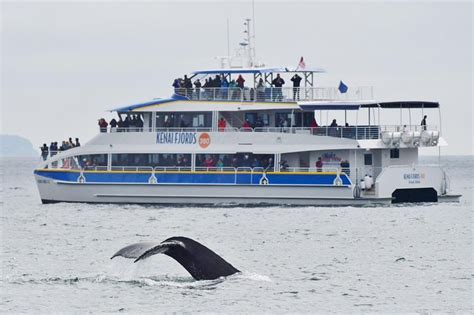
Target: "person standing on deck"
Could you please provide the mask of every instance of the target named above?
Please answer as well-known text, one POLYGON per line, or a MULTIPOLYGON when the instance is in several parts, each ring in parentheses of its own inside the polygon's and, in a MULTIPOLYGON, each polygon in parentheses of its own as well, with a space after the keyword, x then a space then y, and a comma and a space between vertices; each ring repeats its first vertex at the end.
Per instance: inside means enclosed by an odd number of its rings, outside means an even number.
POLYGON ((104 133, 107 132, 107 128, 108 124, 105 120, 104 118, 101 118, 98 123, 98 124, 100 128, 100 132, 104 133))
POLYGON ((422 130, 427 130, 427 125, 426 118, 427 120, 427 115, 425 115, 422 120, 421 122, 422 130))
POLYGON ((110 128, 110 132, 116 132, 116 128, 118 124, 115 118, 111 118, 113 119, 109 122, 110 128))
POLYGON ((323 162, 321 158, 322 157, 318 157, 318 161, 317 159, 316 164, 317 172, 322 172, 323 162))
POLYGON ((200 100, 201 89, 202 85, 199 79, 197 79, 194 83, 195 88, 195 92, 197 100, 200 100))
POLYGON ((41 155, 44 161, 47 159, 49 151, 48 147, 45 142, 41 148, 40 146, 41 151, 41 155))
POLYGON ((291 80, 293 83, 293 100, 295 100, 295 101, 300 99, 300 83, 302 79, 298 74, 295 74, 291 79, 291 80))
POLYGON ((226 127, 226 121, 222 116, 218 122, 218 130, 221 132, 225 131, 226 127))
POLYGON ((242 76, 243 75, 239 75, 236 81, 238 89, 237 95, 237 99, 241 99, 243 97, 243 93, 245 80, 242 76))
POLYGON ((272 83, 275 88, 274 99, 272 100, 276 101, 277 100, 282 101, 283 97, 282 92, 282 87, 285 83, 285 82, 280 76, 280 74, 277 74, 277 76, 272 82, 272 83))

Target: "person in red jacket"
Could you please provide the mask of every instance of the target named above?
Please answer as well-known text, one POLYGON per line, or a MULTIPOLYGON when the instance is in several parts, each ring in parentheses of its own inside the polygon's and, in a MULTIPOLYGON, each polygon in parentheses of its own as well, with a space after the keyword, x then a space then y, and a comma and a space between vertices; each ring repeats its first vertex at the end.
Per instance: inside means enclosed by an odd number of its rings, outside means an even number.
POLYGON ((98 124, 100 128, 100 132, 107 132, 107 128, 108 124, 105 120, 104 118, 101 118, 98 123, 98 124))
POLYGON ((242 128, 244 131, 251 131, 252 128, 251 127, 248 121, 247 120, 243 123, 242 128))
POLYGON ((226 121, 222 116, 218 122, 218 130, 221 132, 225 131, 226 127, 226 121))

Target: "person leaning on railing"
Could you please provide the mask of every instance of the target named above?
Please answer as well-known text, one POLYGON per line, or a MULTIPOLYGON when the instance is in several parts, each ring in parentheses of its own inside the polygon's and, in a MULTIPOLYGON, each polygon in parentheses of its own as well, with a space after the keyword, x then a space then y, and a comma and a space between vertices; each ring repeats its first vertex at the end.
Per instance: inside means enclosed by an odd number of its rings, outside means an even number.
POLYGON ((100 118, 98 122, 98 124, 100 128, 100 132, 103 133, 107 132, 107 128, 108 124, 105 120, 104 118, 100 118))

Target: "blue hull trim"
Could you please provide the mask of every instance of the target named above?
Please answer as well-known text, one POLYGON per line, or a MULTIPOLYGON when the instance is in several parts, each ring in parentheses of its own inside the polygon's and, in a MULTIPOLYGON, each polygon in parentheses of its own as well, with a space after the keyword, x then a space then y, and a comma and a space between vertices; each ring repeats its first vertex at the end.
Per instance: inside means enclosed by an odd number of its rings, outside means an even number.
MULTIPOLYGON (((157 173, 155 175, 158 184, 216 184, 259 185, 263 175, 262 173, 255 173, 253 174, 243 173, 157 173)), ((304 185, 327 186, 333 186, 337 175, 323 173, 319 174, 315 173, 306 174, 296 173, 282 173, 275 174, 265 174, 269 185, 304 185)), ((152 173, 100 172, 89 172, 85 171, 83 175, 85 178, 85 182, 94 183, 149 183, 152 173)), ((34 174, 44 177, 59 181, 73 182, 77 182, 80 172, 60 171, 35 170, 34 174)), ((351 183, 349 179, 345 174, 341 174, 342 186, 349 186, 351 183)))

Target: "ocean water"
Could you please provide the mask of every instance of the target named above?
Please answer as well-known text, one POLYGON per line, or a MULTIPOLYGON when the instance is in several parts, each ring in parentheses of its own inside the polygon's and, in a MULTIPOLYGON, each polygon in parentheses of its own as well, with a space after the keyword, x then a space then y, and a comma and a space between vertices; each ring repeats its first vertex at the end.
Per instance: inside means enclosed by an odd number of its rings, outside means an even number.
MULTIPOLYGON (((398 205, 389 207, 271 207, 258 208, 238 207, 176 207, 125 205, 60 204, 41 205, 32 174, 36 160, 2 159, 1 242, 1 264, 2 268, 0 312, 94 312, 144 313, 149 312, 305 312, 458 312, 469 313, 473 311, 473 183, 474 157, 445 157, 442 161, 448 172, 453 190, 464 195, 460 203, 398 205), (134 242, 150 240, 161 241, 172 236, 188 236, 209 247, 243 272, 217 281, 196 281, 176 262, 166 255, 158 255, 138 263, 123 258, 109 259, 117 250, 134 242)), ((435 162, 434 158, 424 158, 426 163, 435 162)))

